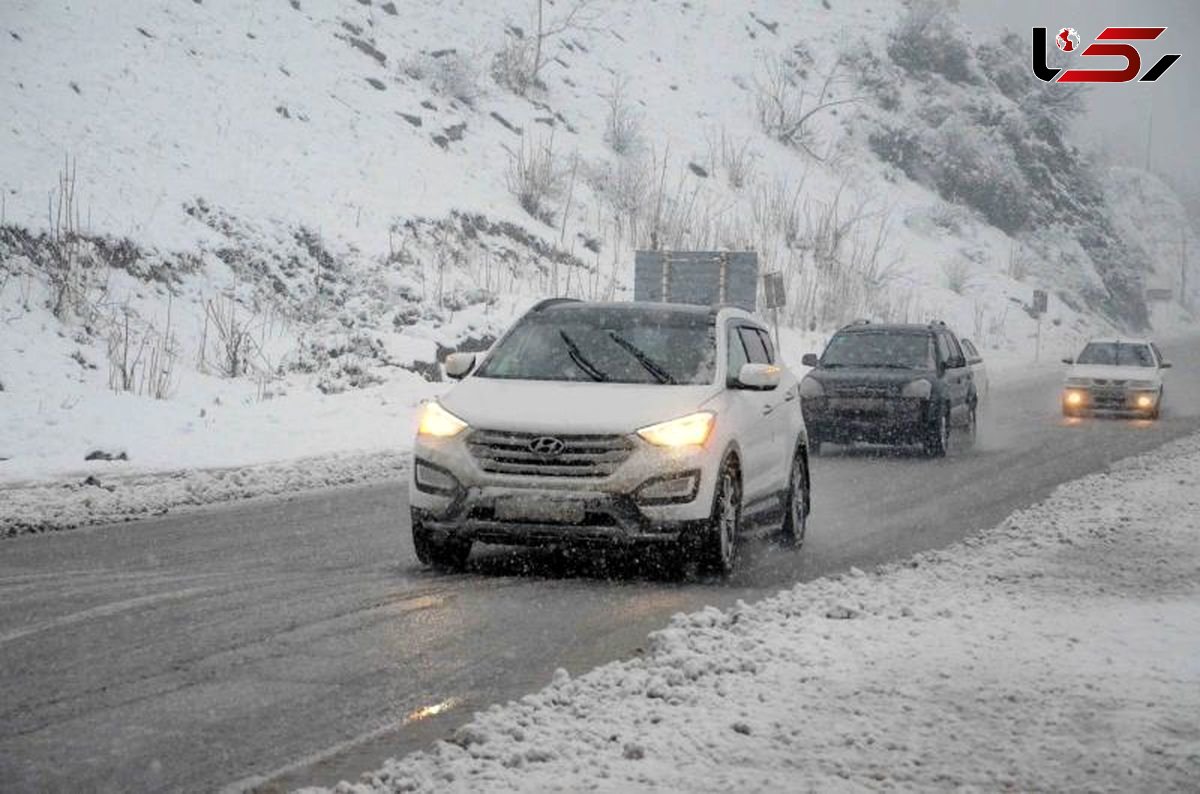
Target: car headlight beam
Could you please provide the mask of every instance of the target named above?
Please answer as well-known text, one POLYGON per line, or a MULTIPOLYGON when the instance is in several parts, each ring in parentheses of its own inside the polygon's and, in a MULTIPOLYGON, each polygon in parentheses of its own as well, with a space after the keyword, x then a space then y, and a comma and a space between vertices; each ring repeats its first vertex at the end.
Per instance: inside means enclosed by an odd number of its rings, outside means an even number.
POLYGON ((425 403, 418 428, 418 435, 439 438, 449 438, 457 435, 468 427, 467 423, 444 408, 436 400, 425 403))
POLYGON ((637 432, 640 437, 654 445, 667 447, 700 446, 708 440, 715 424, 715 414, 708 411, 701 411, 675 419, 641 428, 637 432))

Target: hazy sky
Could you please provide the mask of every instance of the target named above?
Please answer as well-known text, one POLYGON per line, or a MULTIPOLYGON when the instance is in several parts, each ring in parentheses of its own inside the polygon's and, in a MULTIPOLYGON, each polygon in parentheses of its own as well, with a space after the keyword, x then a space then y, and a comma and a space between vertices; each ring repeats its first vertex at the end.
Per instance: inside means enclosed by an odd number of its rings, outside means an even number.
MULTIPOLYGON (((1099 84, 1089 94, 1089 113, 1077 132, 1094 140, 1118 160, 1144 167, 1149 139, 1152 170, 1172 177, 1172 181, 1200 188, 1200 0, 1143 0, 1137 3, 1114 0, 1008 0, 1004 2, 960 0, 960 16, 980 36, 1006 27, 1030 40, 1032 26, 1046 27, 1051 37, 1062 27, 1076 28, 1085 47, 1107 26, 1165 26, 1169 29, 1155 42, 1138 44, 1144 73, 1165 52, 1181 53, 1182 57, 1155 83, 1099 84)), ((1096 67, 1120 67, 1121 60, 1094 58, 1096 67)))

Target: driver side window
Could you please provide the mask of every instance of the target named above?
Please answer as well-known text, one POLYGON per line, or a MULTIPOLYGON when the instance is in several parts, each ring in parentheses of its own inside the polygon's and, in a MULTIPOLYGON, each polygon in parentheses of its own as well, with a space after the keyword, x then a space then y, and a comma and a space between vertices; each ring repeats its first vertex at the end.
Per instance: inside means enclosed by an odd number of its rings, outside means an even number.
POLYGON ((727 376, 730 380, 738 377, 744 364, 750 363, 740 335, 736 326, 730 325, 727 332, 727 345, 728 349, 727 356, 728 365, 727 376))

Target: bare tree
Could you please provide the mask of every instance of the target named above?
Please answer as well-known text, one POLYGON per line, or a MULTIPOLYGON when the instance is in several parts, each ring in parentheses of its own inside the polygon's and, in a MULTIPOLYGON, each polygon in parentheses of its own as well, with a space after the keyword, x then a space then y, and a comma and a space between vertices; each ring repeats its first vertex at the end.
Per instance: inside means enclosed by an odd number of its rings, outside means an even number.
POLYGON ((813 117, 820 113, 841 105, 858 101, 860 97, 833 98, 832 90, 836 84, 842 60, 840 56, 824 74, 821 86, 815 94, 811 94, 794 65, 785 60, 767 59, 764 64, 764 76, 756 81, 756 109, 759 122, 764 132, 782 144, 799 148, 815 159, 822 159, 816 152, 815 134, 809 124, 813 117))
POLYGON ((630 103, 627 92, 629 81, 627 77, 620 75, 614 75, 609 93, 603 95, 608 107, 604 133, 604 139, 616 154, 625 155, 633 153, 641 147, 641 116, 630 103))
POLYGON ((572 0, 558 16, 551 18, 546 11, 546 0, 533 0, 534 32, 530 39, 526 39, 521 31, 515 30, 508 44, 497 54, 492 66, 493 76, 500 82, 522 96, 532 87, 544 86, 540 76, 549 59, 546 52, 550 42, 569 32, 593 29, 599 15, 594 9, 595 0, 572 0))

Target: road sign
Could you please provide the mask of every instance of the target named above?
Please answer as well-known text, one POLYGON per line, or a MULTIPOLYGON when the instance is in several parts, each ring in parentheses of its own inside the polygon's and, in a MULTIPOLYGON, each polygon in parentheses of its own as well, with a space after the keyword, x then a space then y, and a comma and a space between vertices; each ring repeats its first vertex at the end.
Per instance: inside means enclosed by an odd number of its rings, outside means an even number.
POLYGON ((1040 316, 1046 312, 1048 307, 1048 298, 1047 293, 1043 290, 1034 290, 1033 295, 1033 304, 1032 308, 1034 313, 1040 316))
POLYGON ((787 301, 784 286, 782 274, 778 272, 770 272, 763 275, 764 283, 764 308, 776 309, 785 306, 787 301))
POLYGON ((732 304, 753 312, 756 308, 758 281, 758 260, 756 252, 656 251, 637 251, 635 255, 634 300, 705 305, 732 304))

